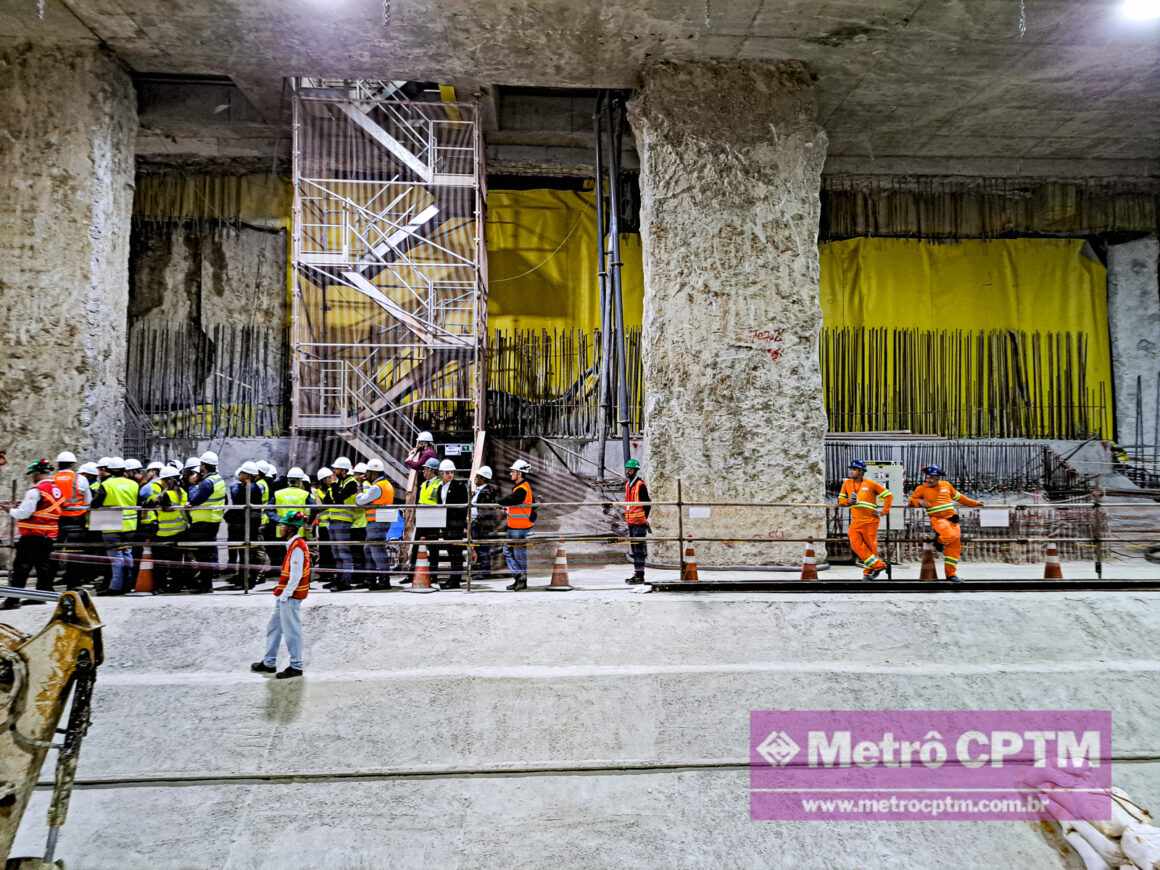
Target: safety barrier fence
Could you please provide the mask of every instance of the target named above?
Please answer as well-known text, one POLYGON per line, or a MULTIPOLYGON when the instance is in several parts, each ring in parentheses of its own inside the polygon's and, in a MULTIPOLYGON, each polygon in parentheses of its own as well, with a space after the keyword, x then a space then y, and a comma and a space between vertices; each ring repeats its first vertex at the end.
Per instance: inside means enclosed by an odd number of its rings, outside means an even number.
MULTIPOLYGON (((578 508, 622 512, 626 501, 536 501, 541 530, 523 541, 513 541, 498 531, 480 537, 468 522, 461 537, 374 541, 311 540, 316 549, 348 547, 352 550, 380 545, 395 549, 396 563, 390 574, 411 573, 404 555, 411 547, 464 548, 463 576, 469 592, 473 584, 472 554, 486 547, 555 548, 566 544, 598 550, 568 556, 573 565, 607 565, 607 555, 598 548, 645 542, 652 549, 654 566, 684 569, 686 547, 742 544, 751 550, 792 544, 826 546, 835 561, 849 552, 845 528, 850 510, 826 503, 727 501, 684 501, 679 488, 677 501, 651 501, 652 517, 663 531, 640 538, 629 537, 618 518, 611 521, 609 531, 551 532, 550 525, 578 508), (776 529, 764 535, 709 534, 702 527, 716 512, 743 511, 749 517, 762 510, 778 511, 784 523, 785 511, 807 513, 826 531, 816 534, 788 534, 776 529)), ((1025 561, 1041 561, 1046 544, 1054 544, 1063 560, 1091 561, 1097 576, 1102 578, 1107 557, 1121 555, 1118 545, 1151 545, 1154 552, 1160 539, 1160 504, 1138 500, 1092 500, 1065 504, 986 504, 985 509, 999 525, 984 526, 978 510, 960 511, 964 546, 971 561, 981 561, 991 553, 1022 555, 1025 561), (1107 518, 1125 512, 1148 523, 1125 532, 1112 532, 1107 518)), ((176 540, 168 543, 181 552, 235 549, 239 560, 232 564, 219 561, 150 561, 187 570, 236 570, 247 593, 256 578, 278 568, 256 562, 256 552, 286 547, 286 540, 269 540, 254 536, 262 514, 297 509, 312 512, 353 509, 350 504, 321 504, 309 506, 226 504, 222 514, 250 513, 250 520, 224 521, 227 529, 241 532, 241 537, 222 540, 176 540)), ((879 551, 890 567, 919 558, 932 537, 922 508, 899 509, 906 518, 899 527, 888 513, 881 518, 879 551)), ((157 539, 136 539, 126 531, 124 541, 93 540, 101 531, 88 530, 89 540, 70 540, 53 553, 58 561, 97 565, 109 564, 113 557, 89 554, 94 551, 158 545, 157 539)), ((498 526, 504 514, 498 506, 463 503, 434 506, 394 506, 391 511, 423 513, 475 509, 494 515, 485 525, 498 526)), ((754 565, 752 561, 745 565, 718 567, 713 570, 797 571, 799 564, 754 565)), ((115 518, 127 511, 150 512, 157 508, 119 506, 90 512, 115 518)), ((314 568, 318 575, 375 574, 374 569, 314 568)), ((1113 499, 1126 495, 1157 498, 1160 491, 1104 493, 1113 499)), ((204 505, 173 507, 174 512, 205 511, 204 505)), ((11 522, 8 547, 14 546, 15 522, 11 522)), ((490 572, 494 579, 508 574, 503 570, 490 572)))

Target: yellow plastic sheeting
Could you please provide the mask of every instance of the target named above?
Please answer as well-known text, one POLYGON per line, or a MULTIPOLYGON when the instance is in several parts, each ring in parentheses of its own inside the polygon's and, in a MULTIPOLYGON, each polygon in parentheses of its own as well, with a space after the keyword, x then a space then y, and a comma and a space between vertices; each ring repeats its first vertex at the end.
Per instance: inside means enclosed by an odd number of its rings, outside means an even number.
MULTIPOLYGON (((562 329, 570 326, 591 330, 600 326, 600 307, 596 273, 597 252, 594 192, 541 190, 491 190, 488 195, 486 236, 489 276, 489 326, 493 329, 562 329)), ((621 234, 622 286, 626 327, 640 326, 643 306, 643 274, 640 236, 621 234)))
POLYGON ((289 179, 273 175, 253 174, 234 176, 210 175, 139 175, 136 180, 133 216, 137 220, 182 221, 215 220, 289 228, 291 219, 292 187, 289 179))

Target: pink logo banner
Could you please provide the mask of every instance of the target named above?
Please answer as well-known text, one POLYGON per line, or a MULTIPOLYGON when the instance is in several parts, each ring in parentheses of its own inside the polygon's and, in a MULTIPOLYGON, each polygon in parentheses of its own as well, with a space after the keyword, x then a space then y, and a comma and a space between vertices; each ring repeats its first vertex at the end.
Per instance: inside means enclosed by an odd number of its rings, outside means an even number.
POLYGON ((1111 711, 1085 710, 1003 711, 999 710, 777 711, 751 711, 750 803, 753 820, 883 821, 930 820, 1037 820, 1046 818, 1102 820, 1111 817, 1111 711))

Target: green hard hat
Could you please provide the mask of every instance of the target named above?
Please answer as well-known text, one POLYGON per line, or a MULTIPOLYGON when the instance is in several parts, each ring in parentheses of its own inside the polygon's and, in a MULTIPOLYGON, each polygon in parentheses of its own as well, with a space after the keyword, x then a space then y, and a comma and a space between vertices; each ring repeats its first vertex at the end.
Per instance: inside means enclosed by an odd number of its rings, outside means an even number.
POLYGON ((634 458, 631 458, 625 462, 624 469, 632 469, 639 470, 641 466, 640 461, 634 458))

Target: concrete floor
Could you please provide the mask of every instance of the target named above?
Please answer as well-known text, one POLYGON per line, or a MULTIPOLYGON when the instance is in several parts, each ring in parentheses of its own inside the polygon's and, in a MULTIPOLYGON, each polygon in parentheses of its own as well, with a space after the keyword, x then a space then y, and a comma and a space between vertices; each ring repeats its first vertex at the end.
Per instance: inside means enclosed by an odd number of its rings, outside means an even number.
MULTIPOLYGON (((1037 826, 1023 823, 790 824, 750 822, 746 784, 749 709, 911 708, 1112 709, 1117 782, 1146 802, 1160 798, 1160 729, 1154 714, 1160 671, 1154 640, 1160 630, 1160 592, 977 593, 965 595, 730 593, 650 593, 623 585, 620 566, 572 572, 576 593, 507 595, 496 582, 477 594, 314 593, 303 610, 308 676, 283 683, 249 673, 273 602, 268 594, 99 599, 108 655, 94 695, 94 723, 81 755, 79 782, 59 853, 75 868, 618 867, 1068 867, 1037 826)), ((14 854, 31 854, 43 844, 47 793, 40 792, 26 816, 14 854)), ((5 621, 29 631, 44 623, 46 606, 6 613, 5 621)), ((972 575, 1039 576, 1040 567, 975 566, 972 575)), ((1124 573, 1144 580, 1156 575, 1145 563, 1124 573)), ((1081 565, 1065 565, 1065 576, 1081 576, 1081 565)))

